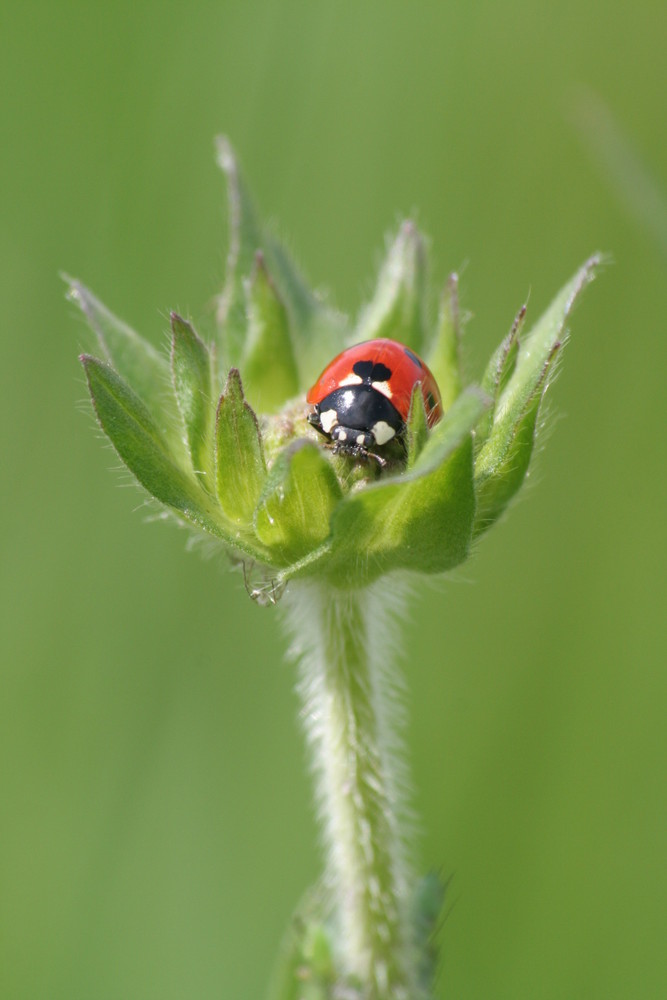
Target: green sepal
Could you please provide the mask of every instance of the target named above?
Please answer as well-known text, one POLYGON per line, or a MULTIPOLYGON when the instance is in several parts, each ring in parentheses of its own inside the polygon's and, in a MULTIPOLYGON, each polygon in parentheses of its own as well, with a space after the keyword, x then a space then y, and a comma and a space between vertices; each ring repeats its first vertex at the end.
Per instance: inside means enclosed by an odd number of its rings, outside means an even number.
POLYGON ((318 446, 306 440, 299 440, 284 449, 275 460, 255 513, 255 528, 257 537, 271 552, 273 562, 294 563, 319 547, 329 536, 331 515, 342 498, 342 490, 331 464, 318 446))
POLYGON ((486 441, 493 426, 498 400, 515 370, 519 347, 519 339, 525 318, 527 306, 524 304, 519 311, 508 334, 490 358, 481 381, 481 387, 491 399, 491 405, 477 427, 475 445, 477 454, 486 441))
POLYGON ((345 327, 344 318, 311 291, 280 241, 261 227, 255 209, 242 177, 234 151, 225 136, 217 139, 218 163, 227 178, 229 208, 230 240, 224 289, 219 301, 218 318, 221 334, 223 354, 229 364, 239 364, 243 355, 243 345, 247 330, 246 302, 243 283, 251 273, 257 251, 263 252, 267 269, 287 312, 299 373, 300 386, 305 387, 340 349, 345 327))
POLYGON ((412 392, 405 433, 406 467, 409 471, 413 468, 426 443, 429 433, 427 418, 421 386, 418 382, 414 387, 412 392))
POLYGON ((171 315, 172 337, 171 360, 173 386, 182 421, 193 471, 200 479, 201 484, 210 492, 214 492, 213 471, 213 417, 214 411, 211 398, 212 382, 211 357, 209 350, 188 322, 172 311, 171 315))
POLYGON ((384 262, 381 267, 374 296, 370 303, 363 310, 355 332, 355 341, 364 341, 376 338, 389 338, 399 341, 421 354, 427 341, 426 300, 427 274, 427 260, 425 243, 415 224, 408 219, 402 225, 395 239, 389 248, 384 262))
MULTIPOLYGON (((478 498, 478 509, 474 533, 479 534, 495 521, 521 486, 531 458, 540 404, 554 368, 554 362, 567 337, 565 325, 574 303, 583 289, 592 279, 600 259, 595 256, 590 258, 556 297, 551 305, 532 329, 521 341, 512 371, 496 402, 493 423, 475 461, 475 485, 478 498)), ((501 379, 512 353, 511 343, 500 366, 501 379)), ((502 360, 503 344, 499 354, 502 360)))
POLYGON ((317 887, 308 892, 293 917, 281 944, 278 960, 272 974, 267 1000, 331 1000, 333 987, 339 978, 335 967, 334 950, 332 939, 330 907, 326 902, 321 888, 317 887))
POLYGON ((436 872, 432 871, 419 880, 416 886, 412 906, 412 914, 417 961, 418 982, 424 992, 424 996, 431 997, 438 966, 438 951, 435 938, 439 922, 442 918, 445 895, 447 886, 436 872))
POLYGON ((458 292, 458 275, 453 273, 449 277, 440 299, 435 339, 426 358, 429 367, 440 389, 444 412, 448 410, 461 393, 462 389, 461 352, 461 322, 458 292))
POLYGON ((63 275, 68 284, 67 298, 80 308, 95 336, 103 360, 107 361, 150 410, 164 437, 168 439, 170 446, 182 455, 186 452, 179 431, 179 419, 170 388, 171 381, 168 361, 146 340, 111 312, 78 280, 63 275))
POLYGON ((119 456, 138 481, 155 499, 174 509, 189 522, 228 541, 230 537, 220 522, 219 513, 208 497, 180 466, 174 462, 168 445, 160 429, 142 401, 119 374, 107 362, 83 354, 80 359, 84 367, 95 412, 101 427, 110 439, 119 456))
POLYGON ((218 498, 225 515, 234 523, 249 525, 266 478, 266 468, 260 431, 256 415, 245 399, 240 375, 237 369, 231 368, 217 408, 215 435, 215 479, 218 498))
POLYGON ((247 311, 248 325, 242 366, 246 393, 263 413, 273 413, 283 403, 297 394, 299 387, 299 376, 290 335, 288 315, 284 305, 267 270, 263 253, 257 251, 252 274, 246 285, 247 311))
POLYGON ((534 447, 537 419, 543 395, 537 394, 530 403, 525 413, 517 423, 513 431, 509 446, 501 463, 496 470, 494 475, 476 481, 477 506, 473 531, 473 537, 478 537, 497 520, 521 486, 529 467, 534 447))
POLYGON ((247 324, 244 280, 251 271, 256 252, 263 246, 263 233, 254 205, 243 180, 234 151, 226 137, 221 136, 216 139, 217 161, 227 178, 229 243, 224 286, 218 304, 217 318, 221 336, 222 357, 227 365, 238 365, 242 357, 247 324))
POLYGON ((347 333, 347 322, 344 316, 325 301, 322 297, 311 290, 280 240, 272 235, 265 240, 265 256, 268 269, 288 312, 291 332, 299 374, 300 387, 307 388, 324 367, 340 350, 347 333))
MULTIPOLYGON (((475 508, 472 456, 472 431, 489 402, 477 388, 469 388, 461 396, 431 433, 413 467, 402 475, 387 478, 356 493, 349 494, 335 510, 332 520, 332 539, 330 549, 322 558, 321 566, 336 585, 350 587, 361 586, 392 570, 405 569, 429 573, 441 573, 458 565, 468 554, 475 508)), ((310 565, 305 572, 311 572, 315 567, 310 565)))

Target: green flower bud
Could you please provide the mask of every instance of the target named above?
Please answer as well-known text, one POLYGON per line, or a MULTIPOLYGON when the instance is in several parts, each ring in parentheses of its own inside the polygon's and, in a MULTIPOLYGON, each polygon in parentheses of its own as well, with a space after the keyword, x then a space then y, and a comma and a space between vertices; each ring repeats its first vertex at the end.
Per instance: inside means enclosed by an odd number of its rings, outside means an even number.
POLYGON ((524 336, 525 307, 488 364, 479 386, 463 387, 460 363, 460 326, 456 276, 448 279, 433 330, 430 326, 426 243, 412 222, 404 222, 389 248, 374 295, 354 328, 310 289, 279 242, 261 226, 228 143, 221 139, 217 152, 228 181, 231 232, 225 284, 219 303, 215 343, 208 346, 185 319, 172 313, 171 365, 151 345, 113 315, 79 282, 68 279, 70 297, 80 306, 96 337, 96 353, 81 356, 96 416, 126 466, 145 490, 179 519, 221 540, 233 561, 270 586, 249 588, 253 596, 272 603, 291 578, 318 575, 339 588, 358 588, 395 569, 437 574, 454 568, 467 558, 472 541, 496 521, 522 484, 531 459, 543 396, 566 338, 565 324, 576 298, 593 275, 600 259, 593 256, 563 289, 541 319, 524 336), (386 460, 336 453, 308 422, 305 394, 321 369, 349 343, 385 336, 423 354, 441 388, 443 417, 429 430, 421 392, 415 389, 403 436, 386 448, 386 460))

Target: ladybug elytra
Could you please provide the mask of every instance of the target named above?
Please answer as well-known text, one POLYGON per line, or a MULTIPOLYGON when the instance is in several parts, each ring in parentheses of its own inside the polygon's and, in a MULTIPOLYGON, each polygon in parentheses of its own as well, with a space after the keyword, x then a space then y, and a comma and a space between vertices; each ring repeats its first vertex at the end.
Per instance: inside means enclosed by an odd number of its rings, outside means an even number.
POLYGON ((442 416, 442 402, 437 384, 427 365, 409 347, 389 339, 374 339, 349 348, 336 357, 325 369, 307 394, 307 401, 315 407, 308 417, 309 422, 335 444, 335 450, 362 456, 370 453, 368 449, 384 446, 394 438, 401 439, 404 433, 414 386, 420 384, 429 428, 433 426, 442 416))

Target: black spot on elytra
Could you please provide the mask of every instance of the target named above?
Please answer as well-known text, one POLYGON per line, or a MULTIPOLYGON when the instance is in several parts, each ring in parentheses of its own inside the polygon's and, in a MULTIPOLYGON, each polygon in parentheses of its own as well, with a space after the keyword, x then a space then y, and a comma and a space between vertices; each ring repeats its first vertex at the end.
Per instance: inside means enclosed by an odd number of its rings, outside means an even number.
POLYGON ((380 363, 375 363, 369 360, 356 362, 353 366, 353 373, 364 380, 363 381, 368 383, 379 382, 385 382, 391 377, 392 371, 387 367, 380 363))
POLYGON ((436 402, 434 397, 432 393, 428 391, 427 398, 427 403, 430 410, 434 409, 435 408, 436 402))
POLYGON ((420 358, 412 351, 408 348, 404 347, 405 354, 422 370, 424 366, 420 358))

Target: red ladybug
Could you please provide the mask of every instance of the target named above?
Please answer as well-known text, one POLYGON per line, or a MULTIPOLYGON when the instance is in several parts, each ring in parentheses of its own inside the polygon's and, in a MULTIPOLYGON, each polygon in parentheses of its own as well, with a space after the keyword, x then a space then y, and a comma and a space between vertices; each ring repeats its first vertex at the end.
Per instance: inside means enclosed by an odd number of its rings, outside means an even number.
POLYGON ((433 426, 442 416, 442 403, 437 383, 425 363, 409 347, 389 339, 375 339, 350 347, 335 358, 325 369, 307 394, 307 401, 315 407, 308 417, 309 422, 324 435, 334 442, 336 450, 355 455, 368 455, 368 449, 385 445, 394 438, 401 439, 404 433, 414 386, 420 382, 429 428, 433 426))

